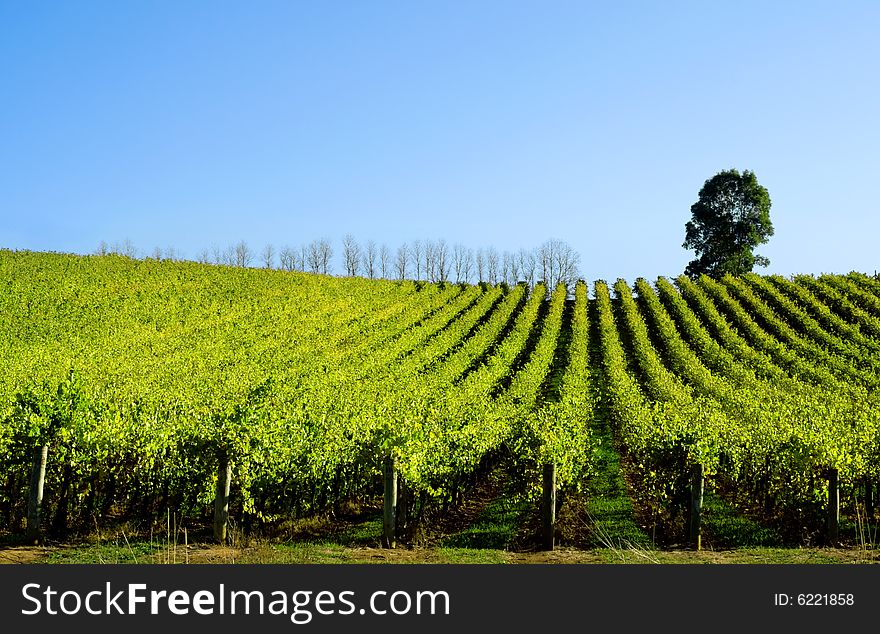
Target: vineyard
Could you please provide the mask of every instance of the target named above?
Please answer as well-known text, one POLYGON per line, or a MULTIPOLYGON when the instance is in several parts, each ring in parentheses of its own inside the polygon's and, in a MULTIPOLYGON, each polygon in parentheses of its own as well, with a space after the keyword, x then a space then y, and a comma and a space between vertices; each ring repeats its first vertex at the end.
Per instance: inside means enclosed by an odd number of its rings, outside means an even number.
POLYGON ((880 467, 880 280, 864 275, 709 277, 581 283, 572 288, 377 280, 157 260, 0 251, 0 532, 37 539, 116 519, 161 518, 168 509, 213 528, 215 538, 224 540, 229 517, 247 529, 331 511, 352 500, 384 501, 386 542, 404 542, 467 498, 491 474, 502 473, 508 484, 550 518, 567 497, 597 495, 592 484, 613 456, 636 516, 653 519, 667 543, 699 537, 703 491, 740 513, 769 525, 807 530, 832 544, 839 539, 839 521, 873 520, 880 467))

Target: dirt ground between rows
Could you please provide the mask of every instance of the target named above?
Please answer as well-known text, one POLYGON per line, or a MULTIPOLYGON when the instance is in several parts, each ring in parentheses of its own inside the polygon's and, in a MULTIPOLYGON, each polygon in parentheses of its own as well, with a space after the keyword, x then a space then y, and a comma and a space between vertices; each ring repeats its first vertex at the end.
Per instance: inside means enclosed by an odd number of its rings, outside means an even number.
MULTIPOLYGON (((153 556, 153 561, 199 564, 222 564, 260 561, 271 563, 271 555, 265 547, 235 548, 211 545, 203 546, 178 547, 177 552, 160 553, 153 556)), ((433 549, 414 548, 410 549, 402 548, 392 550, 365 547, 342 549, 346 560, 350 561, 384 563, 440 563, 444 561, 442 554, 433 549)), ((578 551, 557 550, 552 552, 510 553, 506 556, 506 563, 602 563, 605 559, 593 553, 578 551)), ((63 547, 19 546, 0 547, 0 564, 28 564, 45 563, 53 551, 63 550, 63 547)))
POLYGON ((17 546, 13 547, 0 547, 0 564, 22 564, 35 563, 46 558, 51 549, 33 546, 17 546))
MULTIPOLYGON (((587 564, 632 563, 731 564, 766 563, 760 552, 740 551, 623 551, 617 554, 561 548, 553 551, 517 552, 503 552, 501 562, 511 564, 587 564)), ((142 557, 138 563, 217 564, 250 564, 273 563, 277 557, 269 544, 242 548, 236 548, 213 545, 190 545, 142 557)), ((342 562, 389 564, 440 564, 448 562, 448 557, 441 550, 430 548, 399 548, 390 550, 381 548, 361 547, 322 550, 316 546, 315 555, 333 555, 342 562)), ((808 563, 819 560, 825 563, 876 563, 877 555, 854 549, 793 549, 784 563, 808 563)), ((40 546, 12 546, 0 547, 0 564, 32 564, 47 563, 51 554, 77 545, 48 547, 40 546)))

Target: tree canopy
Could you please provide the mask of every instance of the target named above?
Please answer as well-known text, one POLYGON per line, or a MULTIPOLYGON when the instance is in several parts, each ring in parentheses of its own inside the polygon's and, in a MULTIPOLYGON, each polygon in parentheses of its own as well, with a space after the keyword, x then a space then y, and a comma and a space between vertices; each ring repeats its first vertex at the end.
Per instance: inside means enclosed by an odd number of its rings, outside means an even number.
POLYGON ((682 247, 696 251, 696 258, 687 265, 685 274, 695 278, 704 273, 712 277, 719 277, 727 273, 739 275, 752 271, 755 266, 767 266, 770 260, 753 252, 758 245, 766 243, 774 232, 769 213, 771 202, 768 190, 759 184, 754 173, 747 170, 740 174, 735 168, 720 172, 705 182, 699 193, 699 200, 691 206, 692 219, 686 223, 686 236, 682 247))

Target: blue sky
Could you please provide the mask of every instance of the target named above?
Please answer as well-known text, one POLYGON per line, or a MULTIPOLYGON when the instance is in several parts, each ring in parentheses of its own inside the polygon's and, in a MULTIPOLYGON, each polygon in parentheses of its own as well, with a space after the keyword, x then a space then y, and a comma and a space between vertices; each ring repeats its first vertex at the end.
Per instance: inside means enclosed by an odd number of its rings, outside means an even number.
POLYGON ((101 242, 131 240, 142 252, 172 246, 193 259, 201 249, 245 239, 255 250, 330 238, 338 254, 345 234, 395 247, 402 242, 425 238, 512 251, 558 237, 580 252, 582 274, 589 280, 678 275, 694 255, 681 247, 690 210, 704 181, 725 168, 751 169, 770 193, 775 236, 758 251, 771 259, 770 273, 875 271, 880 227, 876 190, 880 168, 880 37, 880 3, 872 2, 604 2, 25 2, 0 0, 0 247, 88 253, 101 242))

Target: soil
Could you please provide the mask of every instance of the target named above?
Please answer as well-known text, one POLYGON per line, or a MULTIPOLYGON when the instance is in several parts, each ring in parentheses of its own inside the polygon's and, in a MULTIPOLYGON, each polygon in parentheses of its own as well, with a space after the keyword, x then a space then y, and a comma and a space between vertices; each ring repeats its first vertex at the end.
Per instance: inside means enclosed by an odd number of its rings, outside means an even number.
POLYGON ((11 564, 31 563, 35 563, 46 557, 50 551, 49 548, 34 546, 18 546, 4 547, 0 546, 0 564, 13 563, 11 564))

